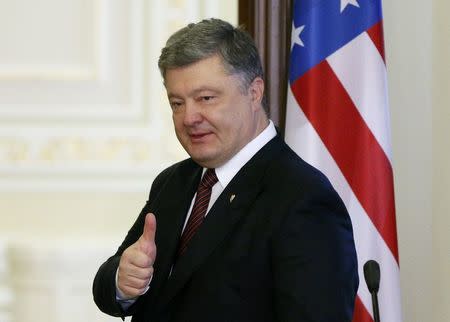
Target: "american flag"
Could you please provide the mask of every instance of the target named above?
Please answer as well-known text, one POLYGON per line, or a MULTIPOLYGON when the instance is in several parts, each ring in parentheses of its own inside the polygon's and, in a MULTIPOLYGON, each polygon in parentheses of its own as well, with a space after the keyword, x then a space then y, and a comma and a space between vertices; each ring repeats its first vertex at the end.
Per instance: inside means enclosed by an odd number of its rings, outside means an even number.
POLYGON ((375 259, 380 265, 381 277, 379 294, 380 316, 382 321, 401 322, 401 310, 399 276, 399 260, 397 243, 390 130, 383 34, 381 0, 294 0, 290 66, 285 135, 288 143, 301 157, 321 170, 327 175, 345 203, 352 219, 359 267, 360 285, 355 306, 354 322, 373 321, 371 296, 364 281, 363 266, 368 259, 375 259))

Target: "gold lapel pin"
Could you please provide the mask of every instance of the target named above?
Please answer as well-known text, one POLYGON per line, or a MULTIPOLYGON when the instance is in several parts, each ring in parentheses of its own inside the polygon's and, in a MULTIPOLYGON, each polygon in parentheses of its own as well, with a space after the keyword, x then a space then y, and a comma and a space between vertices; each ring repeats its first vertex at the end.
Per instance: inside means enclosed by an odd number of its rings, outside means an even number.
POLYGON ((236 195, 234 194, 233 193, 230 197, 230 201, 229 199, 230 203, 233 202, 234 198, 235 200, 236 195))

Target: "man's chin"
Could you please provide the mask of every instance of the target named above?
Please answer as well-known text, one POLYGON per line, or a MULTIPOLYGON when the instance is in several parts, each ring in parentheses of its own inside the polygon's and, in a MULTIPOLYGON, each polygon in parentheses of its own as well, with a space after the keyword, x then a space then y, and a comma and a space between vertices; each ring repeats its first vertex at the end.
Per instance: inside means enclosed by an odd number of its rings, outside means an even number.
POLYGON ((201 157, 191 156, 191 157, 196 163, 205 168, 214 168, 212 160, 208 159, 209 158, 201 157))
POLYGON ((191 157, 195 162, 203 167, 208 168, 214 168, 218 166, 218 159, 216 155, 203 153, 190 153, 188 152, 191 157))

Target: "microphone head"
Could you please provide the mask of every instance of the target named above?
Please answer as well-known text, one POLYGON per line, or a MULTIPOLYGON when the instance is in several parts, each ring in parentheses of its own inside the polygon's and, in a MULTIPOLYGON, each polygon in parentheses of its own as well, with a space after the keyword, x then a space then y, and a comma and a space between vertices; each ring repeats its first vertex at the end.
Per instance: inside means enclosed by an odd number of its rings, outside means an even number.
POLYGON ((378 263, 374 260, 370 260, 365 263, 363 268, 364 270, 364 275, 367 286, 371 294, 372 293, 374 292, 377 293, 379 289, 380 275, 380 268, 378 263))

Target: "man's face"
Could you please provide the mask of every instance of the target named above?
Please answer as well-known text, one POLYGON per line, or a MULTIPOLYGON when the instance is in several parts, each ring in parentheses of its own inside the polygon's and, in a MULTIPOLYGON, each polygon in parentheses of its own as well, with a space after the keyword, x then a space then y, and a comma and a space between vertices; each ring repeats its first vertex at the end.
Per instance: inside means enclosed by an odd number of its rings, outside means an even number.
POLYGON ((220 166, 231 158, 241 149, 264 129, 267 124, 267 119, 261 105, 264 86, 262 79, 256 78, 247 90, 243 91, 241 80, 238 75, 228 75, 224 68, 220 57, 216 55, 184 67, 166 70, 165 84, 170 104, 172 108, 175 131, 179 141, 192 159, 204 167, 213 168, 220 166))

